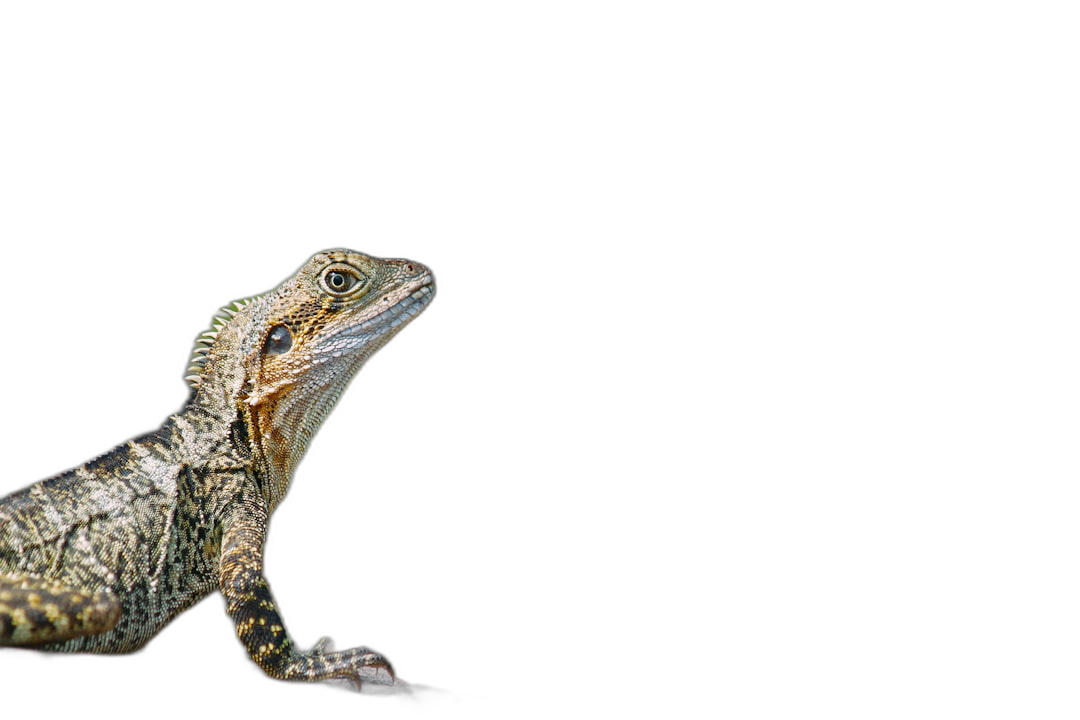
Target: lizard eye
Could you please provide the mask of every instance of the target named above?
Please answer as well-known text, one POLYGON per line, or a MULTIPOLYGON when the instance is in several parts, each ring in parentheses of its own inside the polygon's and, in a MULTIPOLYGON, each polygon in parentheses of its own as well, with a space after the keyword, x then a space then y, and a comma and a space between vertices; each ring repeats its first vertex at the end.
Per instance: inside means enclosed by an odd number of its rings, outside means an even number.
POLYGON ((330 294, 337 297, 343 297, 354 293, 363 288, 368 278, 353 267, 346 265, 335 265, 327 269, 321 277, 323 289, 330 294))
POLYGON ((278 325, 271 329, 266 341, 264 348, 264 354, 269 355, 275 355, 284 353, 291 349, 292 343, 292 334, 288 327, 284 325, 278 325))
POLYGON ((326 279, 327 284, 333 291, 341 292, 348 289, 355 281, 355 280, 340 272, 335 271, 327 274, 326 279))

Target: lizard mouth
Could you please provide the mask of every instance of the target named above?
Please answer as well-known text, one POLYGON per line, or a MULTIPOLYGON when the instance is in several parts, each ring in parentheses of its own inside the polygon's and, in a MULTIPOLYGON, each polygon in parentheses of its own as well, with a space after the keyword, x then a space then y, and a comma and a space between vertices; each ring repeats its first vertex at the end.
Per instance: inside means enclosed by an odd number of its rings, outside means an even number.
POLYGON ((369 313, 326 337, 320 345, 335 357, 365 347, 373 342, 384 342, 422 312, 435 296, 435 282, 429 272, 422 277, 406 284, 385 296, 381 302, 382 307, 376 312, 369 313))

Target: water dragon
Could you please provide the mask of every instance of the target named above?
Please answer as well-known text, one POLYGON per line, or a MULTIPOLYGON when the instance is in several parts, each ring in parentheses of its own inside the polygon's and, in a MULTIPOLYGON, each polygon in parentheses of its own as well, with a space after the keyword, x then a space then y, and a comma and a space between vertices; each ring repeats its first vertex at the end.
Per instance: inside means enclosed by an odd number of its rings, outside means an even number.
POLYGON ((310 651, 300 652, 289 637, 262 570, 268 520, 285 495, 298 461, 345 388, 364 362, 424 309, 436 294, 433 274, 414 261, 379 259, 345 249, 319 253, 273 291, 231 304, 198 339, 190 372, 191 393, 185 405, 157 430, 131 440, 85 464, 0 499, 0 645, 64 652, 124 653, 137 650, 181 612, 214 590, 222 593, 239 638, 253 661, 272 678, 312 681, 340 678, 354 682, 394 683, 393 669, 385 657, 362 646, 332 653, 325 638, 310 651))

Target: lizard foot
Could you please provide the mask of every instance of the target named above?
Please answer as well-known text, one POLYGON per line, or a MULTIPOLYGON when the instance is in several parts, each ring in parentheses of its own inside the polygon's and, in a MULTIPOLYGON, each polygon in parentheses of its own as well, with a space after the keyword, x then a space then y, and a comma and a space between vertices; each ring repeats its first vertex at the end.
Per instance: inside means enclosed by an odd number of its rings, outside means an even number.
POLYGON ((376 670, 376 676, 380 672, 389 676, 392 681, 397 676, 392 663, 388 660, 387 656, 361 648, 357 648, 355 652, 359 655, 359 661, 360 669, 373 668, 376 670))
POLYGON ((393 686, 397 683, 392 668, 385 660, 381 660, 383 664, 378 666, 372 665, 366 665, 358 668, 356 674, 348 678, 353 684, 357 690, 361 689, 362 685, 366 683, 371 684, 389 686, 393 686))
POLYGON ((358 691, 365 682, 381 685, 394 685, 395 681, 394 671, 390 663, 384 657, 365 648, 359 647, 337 653, 327 657, 338 656, 346 667, 340 676, 352 682, 358 691))
MULTIPOLYGON (((386 656, 361 648, 331 655, 322 655, 336 664, 343 663, 348 670, 340 675, 322 681, 339 688, 367 695, 396 695, 403 694, 409 689, 409 685, 396 678, 394 674, 394 668, 386 656)), ((329 643, 320 642, 310 654, 314 654, 316 650, 325 650, 329 643)))

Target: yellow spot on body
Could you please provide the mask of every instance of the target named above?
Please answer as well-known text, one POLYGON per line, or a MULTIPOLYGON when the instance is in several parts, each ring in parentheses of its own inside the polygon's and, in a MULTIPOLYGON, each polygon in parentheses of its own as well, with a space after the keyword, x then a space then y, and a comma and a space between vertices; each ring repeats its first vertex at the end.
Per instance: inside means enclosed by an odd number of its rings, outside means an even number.
POLYGON ((12 640, 16 643, 28 641, 33 635, 34 628, 29 622, 24 610, 20 608, 14 608, 11 613, 13 628, 12 640))

